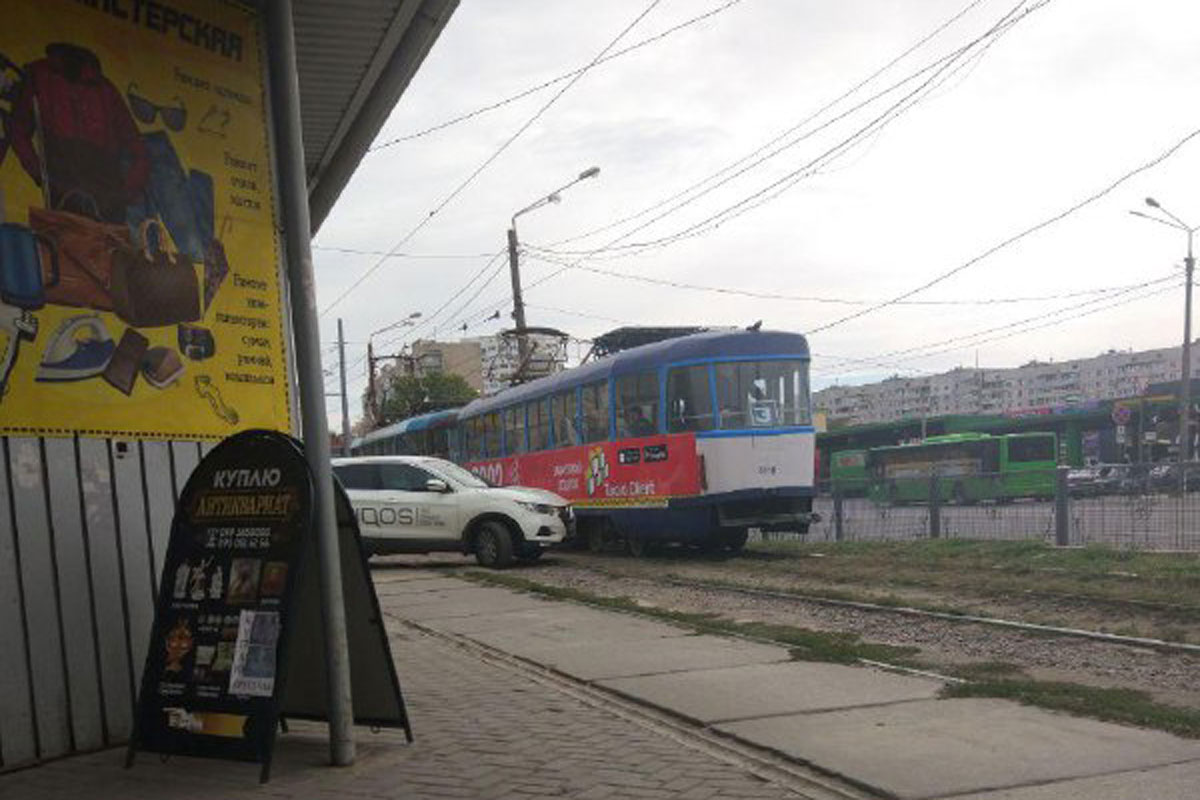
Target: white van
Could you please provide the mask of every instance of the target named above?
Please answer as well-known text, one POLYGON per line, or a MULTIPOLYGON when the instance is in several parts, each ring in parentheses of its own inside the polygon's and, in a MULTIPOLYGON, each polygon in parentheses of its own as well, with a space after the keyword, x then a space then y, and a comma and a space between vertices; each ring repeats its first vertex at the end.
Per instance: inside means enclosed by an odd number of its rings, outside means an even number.
POLYGON ((518 487, 495 487, 454 463, 437 458, 412 456, 380 456, 333 459, 333 471, 345 488, 357 517, 365 546, 370 554, 453 552, 474 553, 481 566, 505 568, 516 559, 531 560, 539 558, 546 548, 569 537, 574 525, 573 512, 567 500, 546 490, 518 487))

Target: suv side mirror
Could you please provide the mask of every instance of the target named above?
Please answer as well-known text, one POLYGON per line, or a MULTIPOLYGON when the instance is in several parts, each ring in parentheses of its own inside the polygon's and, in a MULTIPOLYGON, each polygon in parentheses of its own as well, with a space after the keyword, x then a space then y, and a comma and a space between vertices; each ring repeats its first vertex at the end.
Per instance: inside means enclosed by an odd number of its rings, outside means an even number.
POLYGON ((449 484, 443 480, 435 478, 431 478, 426 481, 425 486, 427 491, 439 493, 449 493, 451 490, 449 484))

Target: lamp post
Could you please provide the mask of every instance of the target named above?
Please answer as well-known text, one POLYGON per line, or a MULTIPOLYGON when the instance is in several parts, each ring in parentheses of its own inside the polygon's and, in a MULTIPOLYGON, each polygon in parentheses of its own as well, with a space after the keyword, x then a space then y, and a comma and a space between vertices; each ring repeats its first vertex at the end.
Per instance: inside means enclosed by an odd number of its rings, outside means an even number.
POLYGON ((395 356, 385 356, 375 357, 373 347, 373 340, 374 336, 393 329, 416 325, 415 320, 422 317, 422 312, 417 311, 396 322, 383 327, 371 333, 368 338, 367 345, 368 377, 368 402, 373 424, 378 420, 380 413, 375 377, 375 364, 377 360, 397 357, 395 356))
MULTIPOLYGON (((1191 432, 1190 417, 1191 395, 1191 337, 1192 289, 1195 260, 1193 254, 1193 242, 1194 234, 1200 227, 1190 226, 1151 197, 1146 197, 1145 204, 1164 213, 1169 219, 1137 211, 1129 212, 1135 215, 1185 232, 1187 236, 1187 254, 1185 260, 1185 285, 1184 334, 1182 352, 1181 384, 1179 414, 1180 445, 1179 454, 1181 465, 1185 465, 1191 458, 1191 432)), ((1184 469, 1181 469, 1181 481, 1185 481, 1184 469)))
POLYGON ((599 167, 593 166, 582 172, 573 180, 556 190, 514 213, 507 234, 508 248, 514 307, 513 316, 518 337, 518 365, 524 365, 527 353, 525 309, 521 291, 519 267, 519 244, 516 223, 518 217, 549 204, 561 202, 561 193, 572 186, 584 180, 596 177, 600 172, 599 167))

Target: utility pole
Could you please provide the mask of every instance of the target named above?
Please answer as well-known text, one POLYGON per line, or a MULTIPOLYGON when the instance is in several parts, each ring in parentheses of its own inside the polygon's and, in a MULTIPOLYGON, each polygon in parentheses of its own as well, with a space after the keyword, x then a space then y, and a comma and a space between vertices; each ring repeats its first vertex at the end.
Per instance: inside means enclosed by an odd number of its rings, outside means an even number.
POLYGON ((375 427, 379 418, 379 413, 376 390, 375 367, 375 359, 373 351, 373 343, 368 339, 367 348, 368 374, 368 410, 371 417, 371 425, 375 427))
POLYGON ((1193 239, 1194 229, 1188 231, 1188 251, 1185 261, 1185 305, 1184 338, 1182 349, 1182 382, 1180 400, 1180 462, 1186 464, 1191 458, 1191 382, 1191 339, 1192 289, 1195 260, 1193 254, 1193 239))
POLYGON ((521 288, 521 284, 519 268, 519 246, 516 228, 515 215, 507 232, 507 237, 514 310, 513 314, 518 340, 518 364, 524 364, 526 357, 527 345, 525 311, 521 288))
POLYGON ((342 317, 338 318, 338 338, 342 425, 342 455, 351 456, 351 429, 346 377, 345 343, 342 317))
MULTIPOLYGON (((1191 458, 1191 340, 1192 290, 1195 261, 1193 253, 1193 234, 1200 228, 1191 226, 1164 207, 1152 197, 1145 197, 1145 204, 1165 215, 1168 219, 1138 211, 1130 211, 1131 214, 1186 232, 1188 238, 1187 253, 1185 260, 1185 286, 1184 337, 1182 346, 1181 383, 1179 398, 1179 458, 1181 465, 1186 465, 1191 458)), ((1185 469, 1180 469, 1181 492, 1186 480, 1185 469)), ((1144 432, 1139 429, 1140 436, 1144 439, 1144 432)))
POLYGON ((517 380, 529 357, 524 303, 521 291, 519 268, 519 245, 516 227, 516 219, 522 215, 547 205, 561 202, 561 193, 577 183, 597 176, 600 172, 599 168, 593 166, 582 172, 573 180, 556 190, 514 213, 507 234, 507 238, 514 307, 513 316, 518 339, 518 368, 512 377, 517 380))

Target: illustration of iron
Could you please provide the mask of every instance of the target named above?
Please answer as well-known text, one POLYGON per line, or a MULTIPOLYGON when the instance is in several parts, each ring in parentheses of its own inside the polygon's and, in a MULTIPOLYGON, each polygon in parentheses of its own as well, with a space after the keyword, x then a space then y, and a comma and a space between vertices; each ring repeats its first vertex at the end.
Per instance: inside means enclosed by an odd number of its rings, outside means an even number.
POLYGON ((238 424, 240 418, 237 411, 225 403, 217 386, 213 385, 211 377, 207 375, 198 375, 195 379, 195 387, 198 395, 207 400, 212 407, 215 414, 229 424, 234 425, 238 424))
POLYGON ((116 345, 98 314, 81 314, 64 319, 49 339, 34 380, 41 382, 63 382, 83 380, 103 373, 114 353, 116 345))

